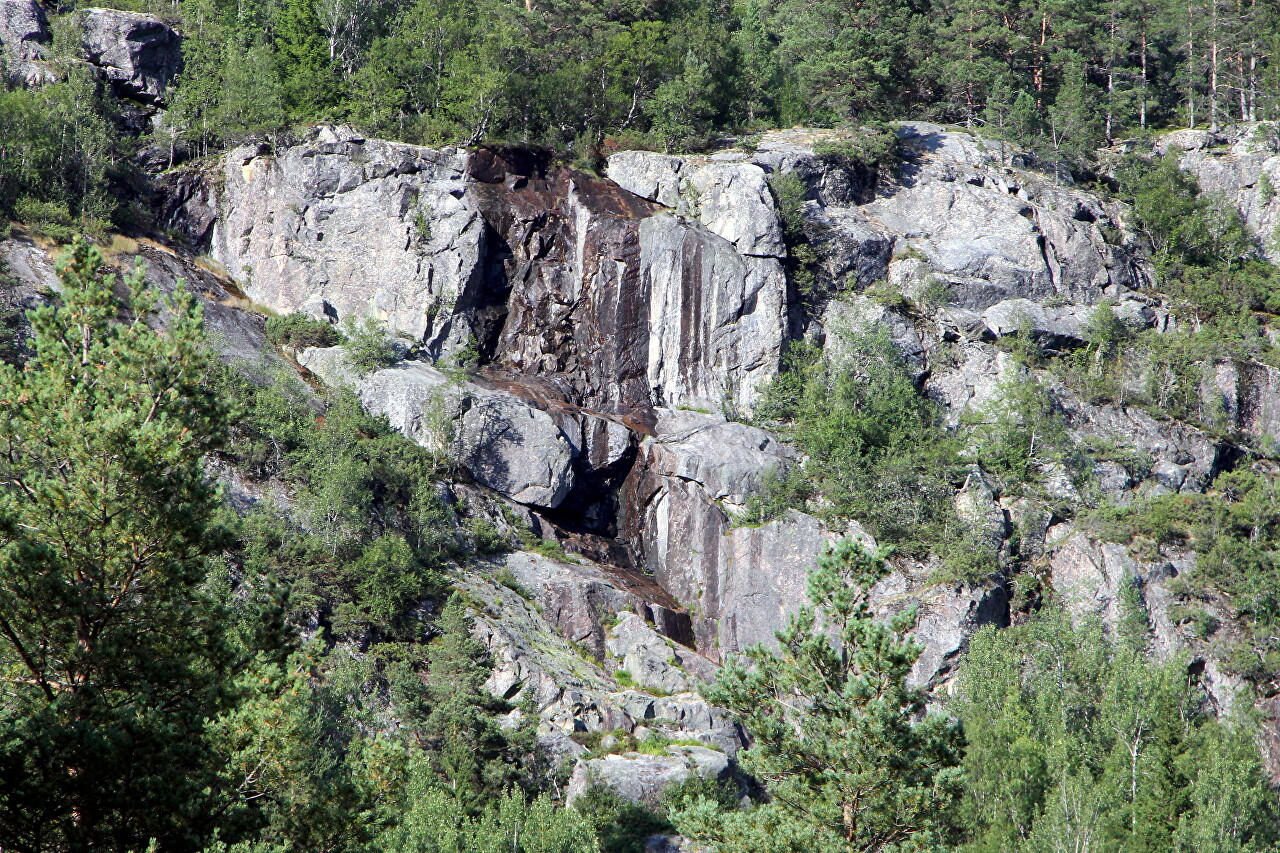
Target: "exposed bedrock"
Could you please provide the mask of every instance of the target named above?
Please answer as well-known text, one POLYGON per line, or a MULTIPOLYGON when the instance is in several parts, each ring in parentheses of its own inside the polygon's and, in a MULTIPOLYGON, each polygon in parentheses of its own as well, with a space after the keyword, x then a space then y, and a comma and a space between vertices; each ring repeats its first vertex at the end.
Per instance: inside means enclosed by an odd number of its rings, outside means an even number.
POLYGON ((1235 140, 1228 143, 1225 138, 1205 131, 1182 131, 1166 135, 1158 144, 1158 151, 1180 156, 1180 167, 1195 177, 1202 191, 1227 200, 1239 211, 1247 226, 1258 239, 1259 248, 1271 262, 1280 262, 1280 247, 1274 238, 1280 223, 1280 201, 1274 189, 1280 185, 1280 124, 1273 122, 1259 122, 1245 127, 1235 140))
MULTIPOLYGON (((773 433, 745 423, 791 340, 808 339, 840 362, 847 332, 885 331, 949 429, 980 415, 1033 372, 1000 339, 1025 334, 1048 352, 1081 346, 1102 309, 1132 330, 1176 330, 1169 308, 1149 291, 1153 273, 1124 206, 1032 169, 1009 147, 923 122, 901 126, 904 163, 893 175, 848 167, 814 150, 831 132, 794 130, 765 133, 754 150, 693 157, 624 151, 609 159, 606 179, 572 170, 536 152, 502 148, 442 151, 371 140, 347 129, 321 126, 288 146, 239 148, 222 162, 223 187, 215 200, 189 172, 175 179, 167 216, 197 242, 211 229, 211 251, 251 298, 280 312, 305 311, 334 322, 373 316, 406 339, 410 359, 362 378, 347 372, 339 350, 306 351, 299 360, 327 382, 351 382, 367 407, 421 444, 451 451, 482 492, 578 555, 578 564, 516 554, 499 567, 521 590, 475 578, 473 593, 490 608, 479 630, 501 663, 491 686, 501 694, 537 697, 547 734, 647 727, 645 720, 683 720, 676 729, 733 749, 724 719, 689 695, 724 659, 772 638, 804 602, 806 575, 827 544, 845 535, 870 540, 856 522, 823 521, 817 504, 753 528, 734 524, 769 478, 805 462, 773 433), (783 172, 798 176, 815 283, 803 294, 787 278, 788 250, 771 180, 783 172), (467 376, 446 368, 453 353, 478 352, 481 366, 467 376)), ((1077 614, 1113 620, 1123 583, 1140 583, 1162 645, 1185 648, 1185 633, 1170 617, 1166 579, 1184 568, 1142 564, 1070 525, 1058 508, 1099 499, 1125 505, 1148 495, 1203 492, 1234 453, 1200 426, 1157 418, 1125 402, 1091 402, 1042 372, 1037 374, 1070 436, 1084 445, 1124 449, 1094 462, 1087 485, 1046 461, 1039 495, 1004 495, 975 467, 955 500, 972 538, 990 545, 1004 567, 986 584, 939 583, 936 562, 900 560, 870 595, 879 614, 918 607, 915 636, 925 648, 911 678, 932 691, 945 690, 973 631, 1010 620, 1010 556, 1044 568, 1044 590, 1077 614)), ((1260 365, 1225 361, 1204 366, 1204 410, 1220 412, 1225 428, 1249 440, 1280 440, 1276 371, 1260 365)), ((637 779, 667 772, 632 764, 637 779)), ((581 746, 559 737, 565 755, 578 755, 581 746)))
POLYGON ((0 63, 10 82, 20 85, 33 86, 52 81, 55 77, 54 72, 44 62, 49 59, 52 37, 45 12, 36 0, 0 0, 0 63))
POLYGON ((120 97, 150 105, 163 105, 168 89, 182 69, 181 36, 171 27, 152 15, 108 9, 89 8, 79 11, 82 34, 81 47, 85 59, 100 77, 108 82, 120 97))
POLYGON ((761 384, 777 373, 784 332, 786 283, 778 260, 749 257, 699 223, 677 217, 609 182, 557 166, 530 152, 484 149, 471 154, 367 140, 347 130, 321 127, 304 141, 274 153, 250 146, 228 154, 212 252, 251 298, 282 312, 305 310, 334 319, 373 317, 420 343, 432 358, 473 345, 493 368, 545 379, 574 404, 617 415, 654 406, 750 407, 761 384))

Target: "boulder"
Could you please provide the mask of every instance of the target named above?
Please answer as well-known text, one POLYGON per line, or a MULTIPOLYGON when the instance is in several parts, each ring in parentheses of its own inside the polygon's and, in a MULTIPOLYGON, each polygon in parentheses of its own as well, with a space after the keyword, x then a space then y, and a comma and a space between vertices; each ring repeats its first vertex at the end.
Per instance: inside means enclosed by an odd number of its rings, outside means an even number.
POLYGON ((393 427, 426 448, 450 451, 478 482, 518 502, 555 509, 568 495, 574 484, 573 447, 550 415, 513 395, 453 379, 433 367, 421 362, 403 362, 363 377, 355 377, 342 363, 342 347, 307 350, 299 355, 299 363, 333 384, 355 384, 364 408, 374 415, 387 417, 393 427))
POLYGON ((79 12, 82 31, 81 45, 85 58, 113 87, 119 96, 147 104, 163 104, 169 86, 182 68, 181 36, 172 28, 152 15, 108 9, 87 8, 79 12))
POLYGON ((796 461, 796 452, 765 430, 725 419, 721 416, 686 410, 656 409, 652 438, 645 440, 650 470, 660 475, 700 484, 712 500, 735 511, 743 510, 749 497, 761 489, 763 477, 784 472, 796 461))
POLYGON ((1155 153, 1160 156, 1173 152, 1184 152, 1199 151, 1211 148, 1222 141, 1218 134, 1205 130, 1182 129, 1165 135, 1156 141, 1154 148, 1155 153))
POLYGON ((42 64, 49 57, 49 48, 52 38, 44 10, 36 0, 0 0, 0 65, 14 84, 32 86, 52 81, 55 77, 51 69, 42 64))
POLYGON ((1025 332, 1042 345, 1054 348, 1068 347, 1081 344, 1085 341, 1089 310, 1076 306, 1060 308, 1049 308, 1025 298, 1018 298, 1001 302, 988 308, 982 315, 984 324, 991 334, 998 338, 1025 332))
POLYGON ((1144 476, 1148 476, 1147 485, 1158 483, 1165 491, 1199 492, 1204 490, 1218 470, 1220 446, 1203 430, 1175 421, 1157 420, 1140 408, 1107 404, 1092 404, 1081 399, 1063 386, 1054 384, 1053 395, 1073 434, 1081 441, 1098 440, 1127 449, 1137 463, 1146 462, 1128 471, 1141 489, 1144 476))
POLYGON ((603 786, 624 799, 637 804, 655 806, 660 803, 662 792, 667 788, 694 776, 712 780, 730 780, 735 778, 733 767, 725 754, 704 747, 686 746, 668 747, 668 755, 650 755, 639 753, 629 753, 593 759, 580 759, 576 765, 566 791, 566 801, 571 804, 594 786, 603 786))

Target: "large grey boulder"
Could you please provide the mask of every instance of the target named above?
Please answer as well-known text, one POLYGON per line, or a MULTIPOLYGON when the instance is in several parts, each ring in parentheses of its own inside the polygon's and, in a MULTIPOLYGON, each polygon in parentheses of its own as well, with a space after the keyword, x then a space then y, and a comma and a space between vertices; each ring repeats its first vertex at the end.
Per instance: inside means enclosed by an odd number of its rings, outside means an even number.
POLYGON ((49 46, 52 40, 44 10, 36 0, 0 0, 0 67, 13 83, 30 86, 52 81, 55 77, 50 69, 41 63, 48 58, 49 46))
POLYGON ((650 469, 663 476, 695 482, 702 486, 712 500, 735 511, 744 509, 748 498, 761 488, 763 478, 771 474, 782 474, 795 462, 796 453, 768 431, 742 423, 725 420, 723 416, 687 410, 656 409, 652 438, 645 440, 650 469))
POLYGON ((574 484, 573 447, 550 415, 511 394, 456 380, 424 362, 403 362, 363 377, 354 376, 343 364, 343 347, 307 350, 299 355, 299 362, 333 384, 355 384, 363 406, 372 414, 387 417, 393 427, 426 448, 451 452, 478 482, 518 502, 553 509, 564 501, 574 484))
POLYGON ((363 138, 351 130, 320 126, 299 143, 274 153, 254 145, 237 149, 224 156, 220 216, 213 233, 211 253, 239 282, 248 298, 282 313, 296 312, 317 299, 338 320, 372 317, 424 344, 434 353, 466 345, 473 331, 455 320, 455 312, 480 287, 484 224, 477 209, 465 198, 467 154, 453 149, 436 150, 363 138))
POLYGON ((163 104, 168 88, 182 68, 181 36, 172 28, 152 15, 108 9, 87 8, 79 12, 82 35, 81 45, 85 58, 114 88, 120 96, 148 104, 163 104))
POLYGON ((1060 347, 1076 345, 1084 342, 1089 318, 1089 309, 1078 306, 1068 306, 1060 308, 1049 308, 1025 298, 1016 298, 997 303, 983 312, 983 322, 992 335, 998 338, 1023 333, 1031 334, 1032 339, 1051 347, 1060 347))
POLYGON ((595 786, 605 787, 624 799, 634 803, 653 806, 659 804, 662 792, 671 786, 694 776, 712 780, 729 780, 734 778, 733 768, 726 754, 703 747, 689 746, 671 746, 667 755, 650 755, 639 753, 628 753, 578 761, 566 791, 566 799, 570 804, 595 786))

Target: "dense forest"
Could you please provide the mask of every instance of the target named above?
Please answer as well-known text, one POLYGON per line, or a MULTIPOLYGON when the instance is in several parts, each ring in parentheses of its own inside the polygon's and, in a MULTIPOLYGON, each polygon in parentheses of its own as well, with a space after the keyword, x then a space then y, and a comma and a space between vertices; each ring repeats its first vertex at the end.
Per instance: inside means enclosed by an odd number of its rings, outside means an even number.
MULTIPOLYGON (((1041 150, 1083 169, 1095 148, 1157 129, 1180 126, 1216 128, 1276 117, 1280 104, 1280 64, 1273 60, 1279 11, 1269 2, 1107 0, 979 3, 914 0, 729 2, 725 0, 630 0, 624 2, 468 0, 440 1, 277 0, 260 4, 185 0, 116 5, 159 14, 186 35, 184 63, 172 105, 150 141, 173 161, 311 121, 343 121, 382 137, 422 144, 530 143, 549 146, 586 165, 618 147, 700 148, 720 135, 780 126, 860 124, 905 116, 955 122, 1041 150)), ((101 103, 72 70, 66 83, 33 93, 8 93, 0 153, 0 201, 10 210, 24 196, 70 207, 70 215, 128 220, 108 191, 127 177, 116 174, 119 149, 135 143, 116 132, 117 113, 101 103)))
MULTIPOLYGON (((1162 133, 1280 121, 1280 5, 1268 0, 506 0, 140 0, 111 5, 156 16, 183 34, 183 65, 162 106, 125 104, 73 57, 75 2, 49 7, 55 80, 0 89, 0 218, 62 251, 59 292, 30 311, 4 303, 0 374, 0 852, 227 853, 649 853, 656 835, 717 853, 894 853, 944 851, 1259 853, 1280 849, 1280 800, 1257 747, 1267 725, 1244 700, 1231 712, 1205 699, 1202 659, 1159 653, 1137 585, 1123 587, 1115 624, 1069 616, 1020 562, 968 529, 952 498, 977 464, 1007 493, 1042 500, 1041 462, 1075 475, 1116 448, 1081 447, 1037 376, 1050 375, 1090 402, 1126 398, 1149 413, 1227 435, 1202 404, 1203 364, 1228 357, 1276 367, 1280 276, 1242 220, 1166 159, 1127 154, 1162 133), (415 353, 374 322, 341 324, 257 309, 270 357, 228 363, 192 292, 159 293, 139 268, 118 274, 120 247, 141 238, 190 249, 157 225, 151 180, 184 164, 206 164, 243 142, 282 146, 317 122, 341 123, 374 137, 432 146, 520 145, 595 177, 615 151, 705 152, 787 126, 841 128, 845 141, 823 155, 888 177, 903 164, 894 121, 935 120, 1017 146, 1025 166, 1124 205, 1160 279, 1150 287, 1177 320, 1167 334, 1125 327, 1102 301, 1070 351, 1043 346, 1025 329, 999 344, 1024 377, 972 420, 949 428, 888 336, 853 337, 838 365, 813 341, 792 340, 752 414, 728 413, 778 433, 806 460, 753 494, 738 525, 763 525, 796 508, 863 523, 883 548, 842 540, 816 561, 802 607, 772 644, 727 661, 701 695, 751 732, 736 782, 689 777, 643 805, 598 785, 566 805, 567 769, 538 744, 538 709, 487 689, 493 660, 473 630, 485 604, 459 580, 459 567, 518 550, 575 559, 516 519, 484 516, 449 489, 468 480, 457 457, 406 439, 348 388, 326 388, 294 360, 303 348, 345 345, 344 369, 363 377, 415 353), (944 702, 913 683, 915 609, 885 620, 869 600, 898 557, 930 562, 944 584, 1004 583, 1015 596, 1013 625, 976 631, 944 702), (246 481, 272 494, 246 509, 227 500, 228 483, 246 481)), ((1091 494, 1053 512, 1133 551, 1178 542, 1199 555, 1185 601, 1225 597, 1236 609, 1226 667, 1244 690, 1272 697, 1280 667, 1280 487, 1271 470, 1217 469, 1213 492, 1110 505, 1091 494)), ((769 184, 787 246, 786 282, 806 312, 826 296, 799 178, 779 174, 769 184)), ((590 757, 625 748, 656 756, 678 742, 598 731, 573 733, 590 757)), ((1277 450, 1230 435, 1232 459, 1273 465, 1277 450)), ((916 320, 946 293, 913 301, 879 291, 881 305, 916 320)), ((475 349, 439 361, 457 382, 479 367, 475 349)), ((1211 636, 1213 616, 1187 604, 1184 621, 1211 636)), ((509 572, 496 582, 525 601, 533 597, 509 572)))

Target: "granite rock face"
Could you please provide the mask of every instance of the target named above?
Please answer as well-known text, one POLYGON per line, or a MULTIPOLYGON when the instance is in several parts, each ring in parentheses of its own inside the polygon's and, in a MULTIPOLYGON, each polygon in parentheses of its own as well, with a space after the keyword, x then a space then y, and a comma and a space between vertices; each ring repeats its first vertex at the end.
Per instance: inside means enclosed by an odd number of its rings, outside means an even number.
POLYGON ((332 382, 354 384, 365 408, 373 414, 387 417, 393 427, 427 448, 451 452, 478 482, 520 503, 549 508, 560 506, 574 485, 573 447, 551 416, 508 393, 457 380, 422 362, 403 362, 363 377, 354 376, 343 364, 343 347, 307 351, 300 354, 299 363, 332 382))
POLYGON ((218 221, 213 230, 211 255, 239 281, 247 297, 282 313, 296 312, 313 300, 324 303, 324 311, 339 321, 373 318, 417 340, 433 352, 465 343, 471 331, 454 327, 457 304, 473 296, 479 285, 484 226, 478 211, 464 198, 468 154, 448 149, 440 151, 363 138, 350 131, 320 127, 303 142, 274 153, 255 146, 236 149, 225 156, 218 221))
POLYGON ((56 78, 51 68, 43 64, 48 58, 52 35, 48 26, 47 16, 37 0, 0 0, 0 63, 11 82, 21 85, 34 86, 51 81, 56 78))
POLYGON ((182 69, 181 36, 171 27, 152 15, 107 9, 90 8, 79 11, 82 30, 82 51, 87 62, 110 83, 120 97, 152 105, 163 105, 168 88, 182 69))
POLYGON ((699 223, 678 217, 612 183, 509 152, 484 152, 477 156, 471 191, 505 251, 496 268, 508 297, 505 322, 492 348, 495 368, 543 377, 563 390, 570 402, 603 412, 626 414, 654 406, 751 407, 760 386, 777 372, 785 326, 786 283, 779 264, 743 255, 733 243, 699 223))
MULTIPOLYGON (((827 544, 849 535, 874 545, 855 521, 824 520, 827 508, 816 500, 756 527, 734 525, 770 479, 806 462, 776 434, 747 423, 787 346, 803 341, 843 365, 857 334, 886 334, 947 428, 958 430, 1034 379, 1068 438, 1095 458, 1036 460, 1034 489, 1008 494, 975 463, 953 480, 960 534, 993 554, 989 578, 958 582, 941 573, 942 555, 892 559, 892 570, 869 594, 882 617, 918 606, 915 636, 925 648, 910 678, 937 698, 946 694, 972 632, 1019 617, 1012 572, 1042 567, 1043 596, 1063 601, 1074 615, 1114 624, 1127 583, 1140 589, 1162 650, 1191 648, 1167 579, 1195 568, 1191 552, 1144 561, 1074 525, 1067 508, 1206 491, 1242 448, 1280 439, 1276 371, 1256 363, 1204 363, 1200 424, 1155 418, 1134 402, 1148 387, 1090 396, 1016 354, 1013 337, 1051 357, 1084 347, 1107 310, 1129 330, 1177 331, 1176 313, 1153 291, 1149 247, 1127 226, 1128 210, 1041 170, 1011 147, 927 123, 901 125, 902 168, 855 168, 816 153, 835 131, 786 130, 763 134, 756 149, 694 157, 627 151, 610 157, 606 178, 578 172, 535 152, 506 148, 441 151, 364 139, 352 130, 322 126, 288 146, 242 148, 222 162, 224 188, 216 199, 174 178, 172 220, 189 222, 193 244, 208 232, 213 254, 256 302, 335 321, 372 315, 405 340, 406 361, 363 378, 350 374, 337 351, 302 353, 299 360, 327 382, 351 382, 368 408, 420 443, 454 455, 492 519, 510 510, 538 536, 565 546, 578 562, 521 552, 468 568, 468 589, 482 605, 477 631, 499 662, 490 685, 498 695, 536 699, 544 738, 568 761, 584 753, 581 734, 657 729, 732 753, 746 740, 729 719, 691 694, 727 658, 772 638, 804 601, 806 575, 827 544), (813 281, 803 294, 784 272, 791 260, 769 181, 788 172, 800 178, 813 281), (479 368, 463 376, 451 366, 461 353, 477 357, 479 368)), ((1240 205, 1257 233, 1274 226, 1270 204, 1249 208, 1275 155, 1264 133, 1224 151, 1209 137, 1167 141, 1189 167, 1240 205)), ((643 801, 674 774, 691 772, 688 756, 591 758, 627 795, 643 801)), ((1219 673, 1214 701, 1227 703, 1229 678, 1219 673)))
POLYGON ((1225 139, 1203 132, 1182 131, 1167 135, 1157 142, 1157 150, 1181 152, 1180 167, 1195 177, 1202 191, 1226 200, 1241 214, 1246 225, 1258 239, 1259 249, 1272 263, 1280 261, 1280 248, 1272 238, 1280 224, 1280 200, 1274 190, 1280 186, 1280 123, 1260 122, 1246 126, 1235 141, 1224 147, 1214 147, 1225 139), (1188 133, 1201 135, 1188 138, 1188 133))
POLYGON ((742 255, 733 244, 700 224, 673 216, 616 185, 551 164, 534 154, 487 148, 470 154, 367 140, 344 128, 320 127, 301 143, 273 153, 251 146, 228 154, 212 252, 253 299, 285 313, 318 303, 333 318, 372 316, 418 343, 433 358, 472 347, 496 370, 541 378, 571 404, 619 416, 656 406, 751 407, 760 386, 777 372, 785 329, 786 284, 779 261, 742 255))

